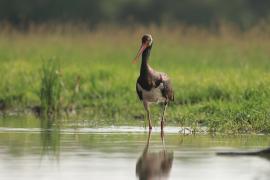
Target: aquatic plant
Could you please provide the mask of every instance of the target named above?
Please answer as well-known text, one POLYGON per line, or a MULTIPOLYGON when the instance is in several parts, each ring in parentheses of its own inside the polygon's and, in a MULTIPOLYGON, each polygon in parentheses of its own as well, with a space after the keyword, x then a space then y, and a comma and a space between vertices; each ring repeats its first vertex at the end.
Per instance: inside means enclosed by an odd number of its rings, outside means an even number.
POLYGON ((41 71, 41 79, 40 92, 40 96, 41 108, 44 116, 50 115, 49 116, 57 114, 59 112, 61 104, 60 100, 61 96, 62 87, 61 82, 60 71, 60 67, 59 63, 56 59, 52 58, 46 61, 44 60, 41 71))

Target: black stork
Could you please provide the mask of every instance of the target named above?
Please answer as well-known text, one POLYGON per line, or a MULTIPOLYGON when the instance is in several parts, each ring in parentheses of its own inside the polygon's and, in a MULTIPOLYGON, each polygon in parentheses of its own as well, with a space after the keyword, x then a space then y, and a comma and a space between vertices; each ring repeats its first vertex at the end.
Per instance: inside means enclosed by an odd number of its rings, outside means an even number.
POLYGON ((153 44, 153 39, 151 35, 147 34, 142 36, 142 43, 138 53, 132 63, 136 63, 141 55, 142 55, 142 60, 140 70, 140 74, 137 80, 136 87, 137 94, 139 98, 143 103, 145 109, 147 113, 147 117, 149 125, 149 129, 152 129, 152 125, 151 121, 149 105, 152 103, 163 103, 163 110, 161 118, 161 129, 163 132, 164 121, 164 117, 166 109, 167 106, 169 102, 174 100, 174 95, 171 83, 169 78, 168 75, 162 72, 158 72, 151 68, 148 63, 149 58, 150 54, 153 44))

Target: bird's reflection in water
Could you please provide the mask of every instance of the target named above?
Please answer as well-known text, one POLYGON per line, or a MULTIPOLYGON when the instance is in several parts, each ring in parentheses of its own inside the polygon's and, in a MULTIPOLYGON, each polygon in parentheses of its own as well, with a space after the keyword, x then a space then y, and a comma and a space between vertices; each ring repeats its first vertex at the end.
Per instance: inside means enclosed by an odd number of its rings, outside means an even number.
POLYGON ((163 149, 157 152, 151 152, 149 151, 149 147, 151 136, 151 131, 149 131, 149 132, 146 145, 142 154, 139 158, 136 165, 136 174, 139 179, 140 180, 167 180, 169 177, 170 172, 172 167, 173 157, 173 152, 168 152, 166 149, 164 139, 164 135, 162 131, 161 135, 161 139, 163 147, 163 149))

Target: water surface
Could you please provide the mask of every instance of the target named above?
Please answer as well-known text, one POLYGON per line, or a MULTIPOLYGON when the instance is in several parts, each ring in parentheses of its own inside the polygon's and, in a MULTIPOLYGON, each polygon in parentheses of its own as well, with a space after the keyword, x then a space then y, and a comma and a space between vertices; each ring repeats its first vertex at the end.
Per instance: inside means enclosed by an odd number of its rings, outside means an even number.
POLYGON ((179 129, 175 127, 166 127, 163 142, 158 129, 154 129, 150 137, 147 131, 143 128, 126 126, 122 127, 91 128, 81 127, 73 128, 69 127, 63 128, 48 123, 45 127, 16 127, 4 126, 0 127, 0 179, 7 180, 19 179, 20 180, 72 180, 76 179, 85 180, 97 179, 102 180, 115 179, 120 180, 135 179, 154 179, 158 177, 163 177, 163 179, 177 180, 181 179, 188 180, 193 179, 208 180, 213 179, 226 180, 230 179, 247 180, 268 180, 270 176, 270 163, 269 159, 248 156, 234 157, 217 156, 215 152, 226 151, 251 151, 267 147, 270 143, 270 137, 261 135, 226 136, 218 135, 214 136, 210 135, 189 135, 185 136, 178 133, 179 129))

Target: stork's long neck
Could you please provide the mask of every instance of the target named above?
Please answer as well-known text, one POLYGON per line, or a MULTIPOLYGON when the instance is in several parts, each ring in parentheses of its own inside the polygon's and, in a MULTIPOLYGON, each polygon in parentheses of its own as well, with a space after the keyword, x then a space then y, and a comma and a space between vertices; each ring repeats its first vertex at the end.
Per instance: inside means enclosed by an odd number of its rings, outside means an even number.
POLYGON ((142 54, 142 58, 140 71, 140 75, 142 76, 146 76, 149 71, 149 67, 148 62, 149 59, 152 46, 148 47, 147 47, 142 54))

